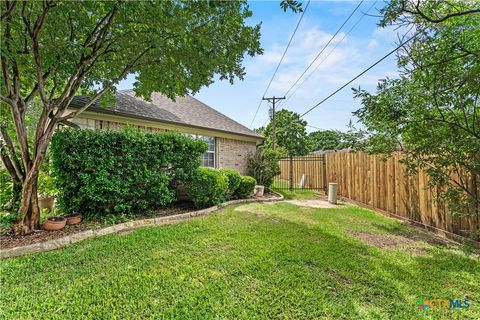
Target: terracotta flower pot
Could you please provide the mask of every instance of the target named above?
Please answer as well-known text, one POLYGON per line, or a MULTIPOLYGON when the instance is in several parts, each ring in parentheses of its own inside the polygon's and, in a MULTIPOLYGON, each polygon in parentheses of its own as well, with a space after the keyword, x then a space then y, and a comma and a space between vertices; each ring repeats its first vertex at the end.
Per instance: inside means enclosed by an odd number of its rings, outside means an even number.
POLYGON ((51 197, 40 197, 39 200, 39 204, 40 210, 43 210, 45 208, 49 209, 47 210, 52 210, 54 206, 54 202, 55 198, 53 196, 51 197))
POLYGON ((70 215, 66 218, 66 224, 68 225, 72 225, 79 224, 81 221, 81 215, 79 213, 75 213, 70 215))
POLYGON ((51 231, 55 231, 60 230, 64 228, 66 224, 66 220, 64 217, 58 216, 54 216, 52 217, 48 217, 45 221, 43 226, 44 230, 51 231))

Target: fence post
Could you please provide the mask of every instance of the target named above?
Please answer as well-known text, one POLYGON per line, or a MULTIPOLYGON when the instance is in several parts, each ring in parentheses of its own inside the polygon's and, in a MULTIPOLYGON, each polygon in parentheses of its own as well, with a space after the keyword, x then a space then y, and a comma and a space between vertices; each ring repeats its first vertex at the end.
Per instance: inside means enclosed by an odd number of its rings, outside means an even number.
POLYGON ((290 190, 291 191, 293 191, 293 157, 291 154, 289 157, 289 165, 290 165, 289 176, 290 186, 289 184, 290 190))
POLYGON ((327 192, 327 173, 326 164, 327 158, 325 154, 323 154, 323 158, 321 158, 322 164, 322 170, 323 184, 323 188, 326 195, 327 192))

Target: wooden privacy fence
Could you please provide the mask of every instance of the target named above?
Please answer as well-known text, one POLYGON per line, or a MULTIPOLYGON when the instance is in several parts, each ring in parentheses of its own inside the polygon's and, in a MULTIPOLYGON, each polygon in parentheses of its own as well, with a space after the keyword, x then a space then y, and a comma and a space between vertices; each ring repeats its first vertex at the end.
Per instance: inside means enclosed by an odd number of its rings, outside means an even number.
MULTIPOLYGON (((459 216, 453 215, 446 210, 445 205, 435 202, 435 193, 428 185, 429 177, 425 172, 421 171, 414 175, 407 175, 406 166, 400 162, 403 156, 400 152, 393 155, 385 161, 380 156, 370 155, 360 152, 340 151, 336 152, 327 152, 323 154, 325 161, 325 170, 312 170, 309 166, 309 162, 304 161, 300 171, 311 172, 310 179, 319 181, 319 183, 337 182, 339 195, 376 209, 379 209, 393 215, 419 223, 425 226, 460 235, 464 235, 478 231, 480 224, 479 215, 459 216)), ((288 166, 280 162, 282 174, 278 177, 288 177, 288 166)), ((475 192, 480 192, 477 185, 475 192)))
POLYGON ((279 160, 280 174, 274 178, 274 187, 277 189, 300 189, 321 190, 325 190, 326 185, 325 164, 325 157, 322 155, 309 155, 305 156, 286 158, 279 160))

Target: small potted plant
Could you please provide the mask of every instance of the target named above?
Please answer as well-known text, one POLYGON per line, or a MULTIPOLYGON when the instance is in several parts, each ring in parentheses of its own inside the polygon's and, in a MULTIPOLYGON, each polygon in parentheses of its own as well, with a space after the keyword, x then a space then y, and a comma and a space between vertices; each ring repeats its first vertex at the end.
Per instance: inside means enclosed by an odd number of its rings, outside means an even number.
POLYGON ((64 228, 66 224, 66 219, 62 216, 50 216, 45 219, 45 221, 43 225, 43 229, 49 231, 55 231, 60 230, 64 228))
POLYGON ((45 172, 40 172, 38 181, 39 203, 40 210, 47 209, 52 210, 54 206, 54 202, 55 198, 56 190, 54 186, 53 178, 45 172))
POLYGON ((81 221, 81 214, 76 212, 73 212, 73 213, 67 216, 66 219, 66 224, 68 225, 72 225, 79 224, 81 221))

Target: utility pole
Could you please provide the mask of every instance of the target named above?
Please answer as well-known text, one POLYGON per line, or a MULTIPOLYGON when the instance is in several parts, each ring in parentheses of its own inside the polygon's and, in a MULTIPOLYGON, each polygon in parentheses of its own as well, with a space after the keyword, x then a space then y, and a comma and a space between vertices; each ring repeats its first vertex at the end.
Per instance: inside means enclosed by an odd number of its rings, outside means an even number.
POLYGON ((281 97, 277 97, 273 96, 274 97, 268 98, 263 97, 262 100, 266 100, 270 102, 272 102, 272 149, 275 149, 275 107, 276 101, 285 99, 285 96, 280 98, 281 97))

